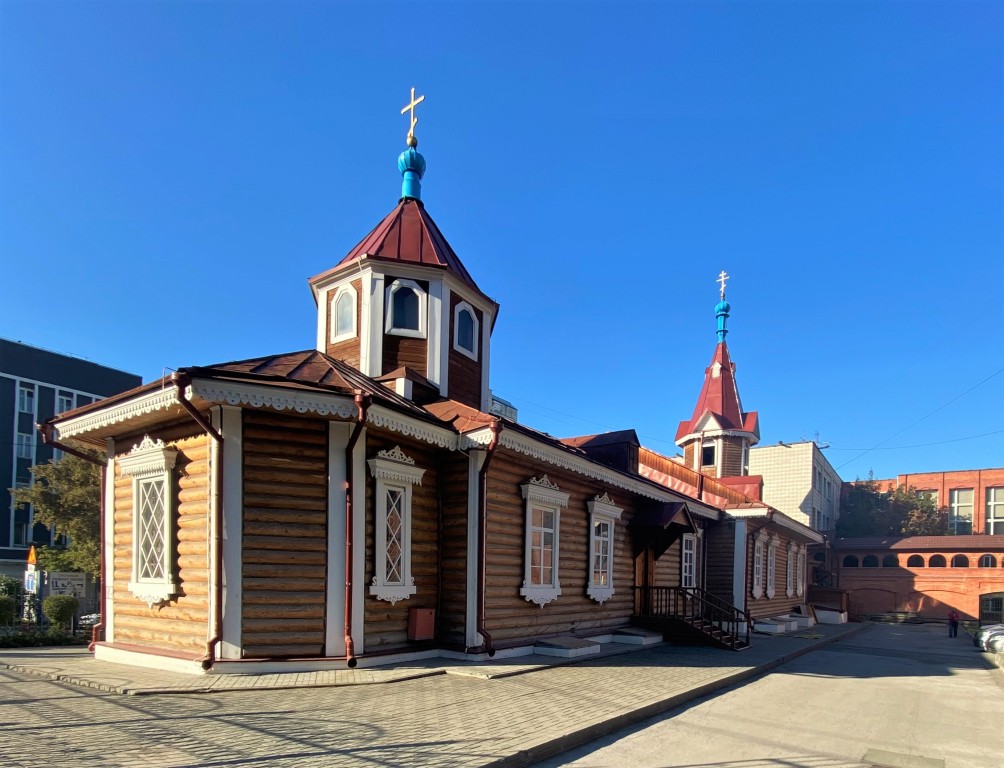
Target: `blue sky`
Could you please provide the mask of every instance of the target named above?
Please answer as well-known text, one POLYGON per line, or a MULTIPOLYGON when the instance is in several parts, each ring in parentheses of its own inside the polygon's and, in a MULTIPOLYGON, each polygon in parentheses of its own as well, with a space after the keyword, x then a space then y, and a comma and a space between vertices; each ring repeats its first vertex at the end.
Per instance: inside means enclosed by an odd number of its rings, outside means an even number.
POLYGON ((413 85, 425 96, 416 133, 428 164, 422 199, 483 290, 502 304, 492 346, 492 386, 530 426, 561 436, 635 427, 647 446, 672 454, 677 422, 690 416, 715 345, 716 274, 729 272, 730 347, 745 408, 759 411, 763 444, 819 437, 842 478, 1004 465, 1004 344, 1001 339, 1004 232, 1004 2, 376 3, 293 2, 23 3, 0 2, 0 255, 7 299, 0 304, 0 335, 156 378, 165 370, 313 347, 315 309, 305 279, 335 264, 395 205, 401 185, 395 165, 408 125, 399 112, 413 85))

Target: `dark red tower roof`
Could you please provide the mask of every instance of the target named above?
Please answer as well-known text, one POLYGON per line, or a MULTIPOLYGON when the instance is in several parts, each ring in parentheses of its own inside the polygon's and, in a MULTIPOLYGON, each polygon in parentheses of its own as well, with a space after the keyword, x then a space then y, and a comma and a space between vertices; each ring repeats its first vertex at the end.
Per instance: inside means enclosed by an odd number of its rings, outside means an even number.
POLYGON ((698 425, 709 412, 715 419, 722 430, 733 430, 751 433, 759 439, 758 416, 756 412, 743 413, 735 377, 735 365, 730 359, 726 343, 722 341, 717 344, 711 364, 706 370, 704 383, 691 419, 680 422, 676 437, 677 442, 687 435, 698 432, 698 425))

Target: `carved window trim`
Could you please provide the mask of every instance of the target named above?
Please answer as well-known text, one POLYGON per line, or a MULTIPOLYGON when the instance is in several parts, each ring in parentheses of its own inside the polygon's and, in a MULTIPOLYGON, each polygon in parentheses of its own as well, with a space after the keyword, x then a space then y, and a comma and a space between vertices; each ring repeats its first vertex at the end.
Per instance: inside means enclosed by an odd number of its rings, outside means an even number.
POLYGON ((415 460, 407 456, 398 445, 391 450, 378 452, 376 457, 368 461, 369 468, 376 481, 375 498, 375 533, 374 576, 369 589, 370 595, 393 605, 414 595, 417 590, 411 568, 412 489, 416 485, 421 485, 425 470, 415 466, 415 460), (395 543, 400 549, 395 561, 393 552, 388 556, 388 541, 395 543), (399 573, 399 578, 388 578, 388 571, 399 573), (395 517, 400 518, 394 526, 395 517))
POLYGON ((472 306, 465 301, 461 301, 454 307, 453 328, 453 349, 475 361, 478 359, 480 325, 477 316, 472 306), (472 345, 470 349, 462 345, 460 338, 460 329, 461 317, 464 313, 470 317, 472 325, 472 345))
POLYGON ((358 308, 358 295, 356 289, 349 283, 338 288, 330 303, 330 326, 329 339, 330 343, 335 343, 356 338, 358 334, 357 324, 358 308), (350 328, 340 330, 338 326, 338 304, 346 296, 351 303, 350 322, 350 328))
POLYGON ((796 565, 798 557, 798 550, 797 545, 793 542, 789 542, 787 549, 786 574, 786 578, 785 593, 787 597, 792 597, 795 593, 795 577, 796 565))
POLYGON ((132 478, 132 513, 133 517, 132 550, 132 564, 128 590, 151 607, 168 601, 178 594, 179 589, 174 570, 174 549, 173 522, 175 518, 175 495, 173 491, 173 472, 178 452, 166 446, 162 440, 153 440, 147 435, 127 454, 117 460, 121 474, 132 478))
POLYGON ((766 585, 766 594, 768 598, 774 598, 776 594, 776 579, 777 551, 780 540, 776 535, 770 538, 767 548, 766 569, 765 579, 766 585))
POLYGON ((417 338, 427 338, 427 313, 428 299, 426 291, 415 281, 401 278, 393 281, 386 289, 385 330, 387 334, 417 338), (394 305, 394 297, 397 292, 405 288, 413 290, 418 300, 418 329, 400 327, 395 324, 394 305))
MULTIPOLYGON (((569 494, 560 491, 559 487, 548 479, 546 474, 539 478, 532 478, 521 486, 522 494, 526 502, 525 507, 524 580, 520 593, 526 600, 542 607, 561 595, 559 575, 560 551, 560 509, 567 507, 569 494), (535 584, 532 575, 534 532, 540 533, 540 548, 542 560, 545 552, 550 549, 551 570, 551 579, 548 583, 535 584), (534 510, 540 511, 542 517, 548 514, 552 515, 553 527, 534 526, 533 515, 534 510), (548 548, 546 543, 548 531, 551 535, 552 545, 548 548)), ((542 561, 540 567, 544 567, 542 561)))
POLYGON ((754 599, 758 599, 764 595, 765 552, 767 539, 767 533, 761 530, 757 535, 754 541, 753 562, 753 582, 751 586, 751 593, 754 599))
POLYGON ((806 565, 807 547, 803 545, 798 549, 796 580, 796 596, 801 597, 805 594, 806 578, 806 565))
POLYGON ((589 530, 589 542, 587 571, 588 577, 586 588, 587 596, 601 604, 612 597, 614 593, 614 548, 616 537, 616 524, 621 518, 623 508, 616 506, 608 494, 604 493, 587 502, 590 519, 589 530), (597 527, 606 525, 607 537, 597 536, 597 527), (602 543, 607 544, 606 553, 602 552, 602 543))

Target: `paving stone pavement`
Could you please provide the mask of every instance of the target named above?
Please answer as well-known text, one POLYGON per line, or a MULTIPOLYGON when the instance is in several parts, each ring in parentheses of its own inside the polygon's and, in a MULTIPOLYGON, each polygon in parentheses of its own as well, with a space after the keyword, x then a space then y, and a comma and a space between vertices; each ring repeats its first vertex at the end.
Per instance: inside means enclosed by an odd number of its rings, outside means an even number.
POLYGON ((64 649, 38 649, 0 652, 0 761, 12 768, 54 768, 84 766, 102 768, 184 768, 392 766, 490 768, 526 765, 770 669, 794 657, 840 639, 868 625, 821 626, 796 635, 754 638, 753 648, 739 653, 709 648, 662 645, 563 665, 541 656, 470 665, 438 660, 386 668, 262 676, 206 686, 208 676, 195 678, 102 662, 64 649))

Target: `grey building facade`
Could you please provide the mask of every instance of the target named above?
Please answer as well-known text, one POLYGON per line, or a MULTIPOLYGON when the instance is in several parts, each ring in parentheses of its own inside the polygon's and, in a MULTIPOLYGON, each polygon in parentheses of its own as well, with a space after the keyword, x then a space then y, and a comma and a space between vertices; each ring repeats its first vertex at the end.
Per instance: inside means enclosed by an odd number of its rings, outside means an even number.
POLYGON ((29 468, 58 457, 42 440, 35 425, 54 415, 138 386, 142 383, 141 377, 84 360, 0 338, 0 573, 18 578, 23 576, 28 549, 32 545, 52 545, 60 543, 55 533, 34 521, 31 507, 16 509, 9 489, 32 484, 29 468))

